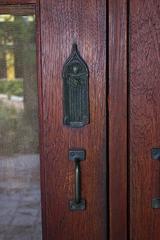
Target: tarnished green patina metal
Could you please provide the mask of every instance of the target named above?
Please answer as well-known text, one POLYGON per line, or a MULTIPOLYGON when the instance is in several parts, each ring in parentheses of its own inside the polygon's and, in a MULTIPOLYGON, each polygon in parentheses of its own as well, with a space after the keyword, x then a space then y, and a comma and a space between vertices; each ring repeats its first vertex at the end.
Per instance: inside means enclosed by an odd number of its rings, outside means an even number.
POLYGON ((86 151, 83 149, 70 149, 69 152, 69 160, 74 161, 75 163, 75 197, 74 199, 69 201, 69 206, 70 210, 75 211, 81 210, 85 210, 86 208, 86 202, 85 200, 81 198, 81 171, 80 162, 84 160, 85 160, 86 156, 86 151))
POLYGON ((63 76, 63 96, 64 116, 64 120, 63 118, 64 125, 66 125, 73 128, 79 128, 84 126, 89 123, 89 72, 87 64, 85 62, 80 55, 79 50, 78 52, 77 44, 73 44, 72 51, 70 56, 65 63, 63 69, 62 78, 63 76))

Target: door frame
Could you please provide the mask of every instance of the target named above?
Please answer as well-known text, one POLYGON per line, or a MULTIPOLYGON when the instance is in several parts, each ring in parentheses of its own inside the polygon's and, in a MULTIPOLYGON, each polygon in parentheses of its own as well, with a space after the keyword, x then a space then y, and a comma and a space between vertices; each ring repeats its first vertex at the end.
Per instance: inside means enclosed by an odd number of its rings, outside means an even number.
POLYGON ((128 170, 127 158, 128 152, 128 98, 128 72, 127 70, 128 60, 128 5, 129 1, 125 0, 109 0, 109 27, 108 25, 109 33, 109 40, 108 38, 109 46, 109 89, 108 93, 109 99, 108 98, 109 132, 109 136, 108 140, 109 144, 109 220, 110 240, 125 240, 129 239, 129 216, 127 206, 129 201, 127 189, 128 188, 127 179, 129 175, 128 170))

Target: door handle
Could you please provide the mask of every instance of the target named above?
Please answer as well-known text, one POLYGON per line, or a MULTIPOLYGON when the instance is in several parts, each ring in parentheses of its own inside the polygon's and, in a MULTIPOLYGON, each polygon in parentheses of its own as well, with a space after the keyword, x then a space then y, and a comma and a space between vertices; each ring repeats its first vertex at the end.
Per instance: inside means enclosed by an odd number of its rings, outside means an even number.
POLYGON ((75 211, 80 210, 84 210, 86 207, 86 201, 82 199, 81 198, 81 173, 80 162, 83 160, 85 160, 85 150, 81 149, 72 149, 70 150, 69 151, 69 160, 71 160, 75 162, 75 197, 74 199, 69 201, 69 206, 70 210, 75 211))
MULTIPOLYGON (((160 160, 160 148, 153 148, 151 151, 151 156, 153 160, 160 160)), ((158 198, 153 198, 152 201, 152 208, 156 209, 159 208, 160 208, 160 197, 156 197, 158 198)))
POLYGON ((81 200, 81 182, 80 163, 79 159, 76 159, 75 162, 75 200, 76 204, 79 204, 81 200))

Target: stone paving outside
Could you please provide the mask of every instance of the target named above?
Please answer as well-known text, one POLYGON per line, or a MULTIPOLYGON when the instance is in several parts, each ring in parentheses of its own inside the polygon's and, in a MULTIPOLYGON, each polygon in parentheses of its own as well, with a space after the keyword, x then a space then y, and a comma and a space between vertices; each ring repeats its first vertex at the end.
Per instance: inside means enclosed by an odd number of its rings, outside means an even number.
POLYGON ((12 157, 0 157, 0 240, 42 240, 41 226, 40 193, 40 184, 39 161, 39 155, 33 154, 35 155, 15 155, 12 157))

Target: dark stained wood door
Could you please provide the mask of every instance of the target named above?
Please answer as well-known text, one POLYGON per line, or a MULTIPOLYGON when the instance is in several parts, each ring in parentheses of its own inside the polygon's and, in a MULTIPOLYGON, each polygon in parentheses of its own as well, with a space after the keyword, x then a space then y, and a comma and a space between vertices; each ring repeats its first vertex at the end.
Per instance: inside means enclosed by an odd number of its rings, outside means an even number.
POLYGON ((156 240, 160 239, 160 209, 154 209, 152 206, 152 199, 160 197, 160 162, 151 158, 151 148, 160 148, 160 66, 160 2, 157 0, 130 0, 130 19, 129 23, 130 33, 129 56, 130 54, 129 63, 129 127, 130 131, 129 132, 130 170, 130 240, 156 240))
POLYGON ((132 0, 128 1, 124 0, 119 1, 115 0, 109 2, 109 102, 109 190, 109 199, 110 239, 113 240, 160 240, 160 208, 159 204, 160 198, 160 158, 159 154, 160 148, 160 54, 160 2, 157 0, 132 0), (157 199, 157 203, 155 205, 155 199, 157 199))
POLYGON ((106 81, 105 70, 106 66, 105 61, 106 57, 105 40, 105 20, 106 0, 66 0, 62 1, 58 0, 40 0, 41 49, 42 77, 42 109, 43 119, 42 134, 43 144, 42 155, 43 197, 43 216, 45 229, 44 234, 44 240, 104 240, 107 238, 106 231, 107 226, 106 223, 106 208, 107 204, 106 197, 106 147, 105 136, 106 122, 105 118, 106 112, 106 81), (63 88, 62 71, 64 63, 71 53, 72 45, 76 42, 81 55, 87 64, 89 69, 89 97, 90 123, 82 128, 72 128, 68 127, 63 124, 63 88), (69 160, 68 155, 71 148, 82 148, 86 150, 86 160, 81 163, 81 180, 82 198, 86 200, 86 210, 80 211, 71 211, 69 208, 69 200, 74 198, 75 170, 74 162, 69 160))
POLYGON ((107 88, 108 96, 108 130, 109 152, 109 222, 109 226, 110 240, 124 240, 128 239, 127 236, 127 167, 127 84, 127 16, 127 0, 110 0, 108 14, 109 12, 109 40, 108 38, 109 46, 109 87, 107 88))

